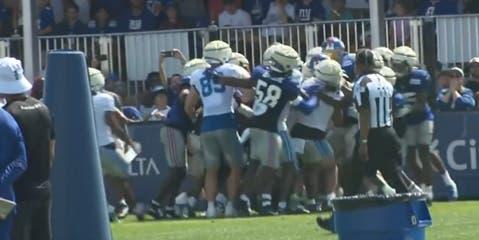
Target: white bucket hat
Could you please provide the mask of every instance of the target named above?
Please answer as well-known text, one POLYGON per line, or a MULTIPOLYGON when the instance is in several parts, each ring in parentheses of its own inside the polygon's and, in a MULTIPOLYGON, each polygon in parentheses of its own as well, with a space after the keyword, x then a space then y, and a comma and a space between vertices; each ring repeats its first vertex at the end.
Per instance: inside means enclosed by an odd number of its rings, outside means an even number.
POLYGON ((14 58, 7 57, 0 59, 0 93, 7 94, 18 94, 25 93, 31 90, 32 86, 30 82, 25 78, 24 74, 24 70, 23 70, 21 61, 14 58))

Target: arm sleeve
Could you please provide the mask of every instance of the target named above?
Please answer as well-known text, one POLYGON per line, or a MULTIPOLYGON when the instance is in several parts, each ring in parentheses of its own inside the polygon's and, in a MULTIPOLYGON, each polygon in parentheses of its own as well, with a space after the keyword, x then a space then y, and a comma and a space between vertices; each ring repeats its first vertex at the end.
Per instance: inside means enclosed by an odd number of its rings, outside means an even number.
POLYGON ((313 96, 305 100, 301 97, 299 95, 293 102, 292 100, 292 105, 299 109, 303 113, 308 115, 312 113, 317 106, 318 104, 318 98, 315 96, 313 96))
POLYGON ((354 102, 356 106, 356 108, 369 108, 369 91, 366 85, 361 82, 359 82, 354 86, 353 99, 354 97, 354 102))
POLYGON ((475 104, 475 101, 474 96, 472 93, 472 91, 468 90, 463 93, 461 97, 457 98, 455 104, 455 110, 462 111, 470 110, 470 109, 474 108, 475 104))
POLYGON ((12 134, 12 145, 10 150, 11 152, 11 160, 4 168, 0 170, 0 185, 11 185, 27 168, 27 161, 26 150, 23 137, 21 133, 19 128, 13 130, 12 134))

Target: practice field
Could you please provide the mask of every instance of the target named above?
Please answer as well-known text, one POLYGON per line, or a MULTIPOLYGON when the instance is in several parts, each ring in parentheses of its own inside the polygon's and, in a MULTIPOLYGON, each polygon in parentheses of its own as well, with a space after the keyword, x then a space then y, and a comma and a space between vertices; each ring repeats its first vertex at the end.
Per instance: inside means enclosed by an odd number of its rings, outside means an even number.
MULTIPOLYGON (((251 239, 258 240, 329 240, 338 239, 336 236, 319 229, 315 222, 316 215, 296 215, 292 216, 262 217, 232 219, 202 220, 152 221, 138 222, 132 218, 120 223, 112 224, 114 240, 213 240, 247 240, 251 239)), ((433 226, 427 230, 427 240, 468 240, 479 239, 479 201, 474 202, 435 203, 431 209, 433 220, 433 226)))

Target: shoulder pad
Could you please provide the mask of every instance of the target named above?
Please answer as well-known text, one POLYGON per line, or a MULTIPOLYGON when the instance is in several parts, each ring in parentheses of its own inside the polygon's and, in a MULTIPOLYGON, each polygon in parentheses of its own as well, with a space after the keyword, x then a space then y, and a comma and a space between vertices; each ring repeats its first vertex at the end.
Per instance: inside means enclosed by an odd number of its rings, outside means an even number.
POLYGON ((243 68, 239 66, 233 64, 227 63, 224 64, 216 68, 215 70, 220 76, 231 77, 241 79, 249 79, 251 76, 249 72, 243 68))

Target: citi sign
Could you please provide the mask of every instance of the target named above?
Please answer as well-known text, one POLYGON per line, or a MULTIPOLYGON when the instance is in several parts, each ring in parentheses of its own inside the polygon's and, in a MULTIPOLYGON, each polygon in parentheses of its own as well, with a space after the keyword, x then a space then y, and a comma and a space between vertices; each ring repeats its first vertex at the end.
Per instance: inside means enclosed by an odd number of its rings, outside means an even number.
MULTIPOLYGON (((478 150, 476 144, 476 139, 459 139, 451 141, 447 146, 445 153, 446 157, 445 159, 448 166, 452 169, 457 171, 476 170, 478 169, 478 160, 477 156, 478 150)), ((432 148, 436 150, 440 142, 437 139, 433 141, 432 148)))

